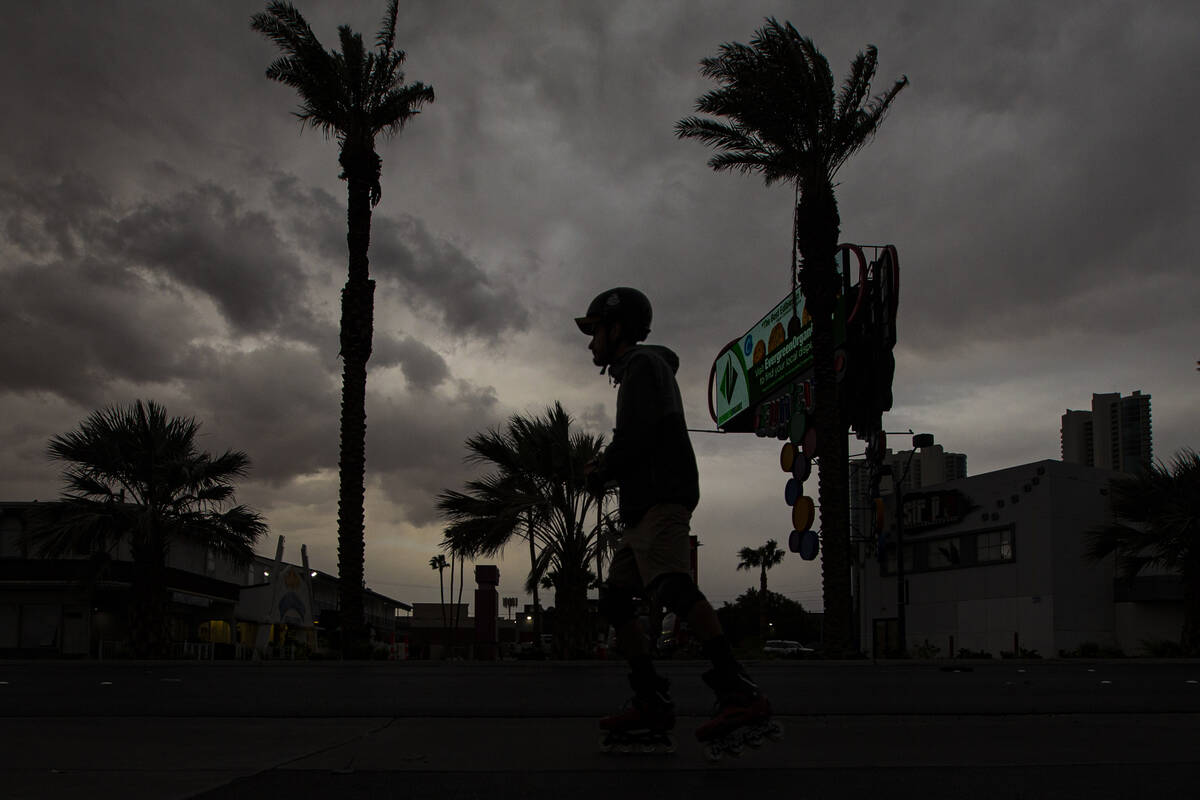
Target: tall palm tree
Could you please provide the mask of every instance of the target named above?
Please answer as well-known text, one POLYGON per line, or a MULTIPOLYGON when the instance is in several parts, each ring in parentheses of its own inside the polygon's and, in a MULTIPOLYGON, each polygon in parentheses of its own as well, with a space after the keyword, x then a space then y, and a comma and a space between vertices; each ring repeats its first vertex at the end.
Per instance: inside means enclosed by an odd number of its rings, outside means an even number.
POLYGON ((737 567, 738 571, 760 569, 760 634, 765 634, 767 630, 767 605, 768 601, 767 584, 767 574, 768 570, 780 564, 785 555, 785 551, 779 548, 777 540, 769 539, 763 546, 756 548, 744 547, 738 553, 739 561, 737 567))
POLYGON ((361 37, 345 25, 338 27, 341 51, 324 49, 301 14, 290 3, 274 2, 252 18, 252 28, 273 41, 284 54, 267 68, 266 76, 297 89, 302 101, 297 117, 304 123, 336 137, 339 147, 340 178, 348 182, 348 278, 341 297, 340 352, 343 362, 339 465, 338 552, 344 649, 361 650, 367 642, 363 612, 366 366, 372 350, 374 281, 369 278, 368 254, 372 209, 381 200, 381 160, 375 149, 376 135, 396 136, 423 105, 434 100, 433 89, 418 82, 404 84, 404 52, 394 48, 398 0, 390 0, 376 39, 377 50, 368 53, 361 37))
POLYGON ((1181 634, 1181 646, 1185 654, 1200 655, 1200 454, 1187 447, 1176 454, 1169 467, 1159 462, 1135 475, 1115 477, 1111 484, 1111 500, 1114 522, 1089 530, 1085 554, 1095 561, 1115 554, 1122 573, 1130 580, 1149 567, 1179 572, 1183 580, 1184 618, 1181 634))
POLYGON ((589 527, 588 515, 596 499, 586 491, 583 466, 600 455, 604 438, 571 431, 572 420, 558 402, 541 417, 514 415, 503 429, 493 429, 467 439, 468 461, 490 466, 491 472, 466 484, 465 491, 443 491, 436 500, 440 512, 448 522, 443 547, 478 556, 495 556, 515 537, 527 537, 536 544, 524 590, 534 594, 542 578, 550 578, 555 591, 556 618, 564 623, 556 628, 559 649, 575 652, 587 649, 587 592, 595 577, 590 569, 598 548, 604 548, 609 539, 603 535, 603 526, 589 527))
MULTIPOLYGON (((814 374, 819 462, 819 498, 822 533, 822 563, 827 642, 831 652, 851 650, 851 617, 847 426, 841 418, 834 368, 834 312, 839 291, 835 258, 841 224, 834 191, 834 177, 847 160, 873 138, 895 96, 909 81, 901 77, 884 95, 868 98, 877 63, 877 49, 872 45, 855 57, 844 85, 836 92, 828 62, 811 41, 792 26, 769 17, 748 45, 733 42, 720 45, 718 55, 701 60, 701 73, 719 86, 698 99, 696 111, 724 118, 689 116, 675 123, 677 137, 696 139, 718 150, 707 163, 715 170, 761 174, 768 186, 781 182, 793 184, 795 195, 793 249, 803 258, 798 277, 813 323, 814 374)), ((796 281, 796 261, 793 255, 792 280, 796 281)))
POLYGON ((78 550, 103 555, 120 542, 128 543, 134 566, 131 636, 135 653, 141 657, 162 656, 166 645, 167 562, 171 544, 189 540, 240 566, 253 561, 253 546, 268 530, 261 515, 243 505, 234 505, 234 480, 247 474, 251 461, 243 451, 229 451, 216 456, 198 449, 195 438, 200 425, 192 418, 168 417, 163 405, 138 400, 130 407, 110 407, 92 413, 73 431, 51 438, 48 448, 49 458, 69 464, 63 473, 65 488, 60 501, 39 510, 29 535, 40 554, 53 557, 78 550))
POLYGON ((444 570, 449 566, 443 554, 437 554, 431 558, 429 562, 431 569, 438 571, 439 575, 440 604, 443 621, 443 628, 448 627, 445 602, 445 597, 444 570))

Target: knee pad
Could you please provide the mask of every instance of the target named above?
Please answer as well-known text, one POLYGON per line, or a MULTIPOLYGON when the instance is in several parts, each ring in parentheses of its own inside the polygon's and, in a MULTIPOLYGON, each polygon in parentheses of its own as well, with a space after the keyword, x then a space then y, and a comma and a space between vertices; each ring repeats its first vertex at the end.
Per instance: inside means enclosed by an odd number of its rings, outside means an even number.
POLYGON ((688 615, 696 603, 705 598, 688 574, 684 573, 671 573, 659 577, 652 584, 651 589, 652 597, 657 605, 665 607, 682 619, 686 619, 688 615))
POLYGON ((606 583, 601 585, 599 593, 598 608, 601 615, 614 627, 618 627, 636 617, 636 610, 632 594, 629 590, 606 583))

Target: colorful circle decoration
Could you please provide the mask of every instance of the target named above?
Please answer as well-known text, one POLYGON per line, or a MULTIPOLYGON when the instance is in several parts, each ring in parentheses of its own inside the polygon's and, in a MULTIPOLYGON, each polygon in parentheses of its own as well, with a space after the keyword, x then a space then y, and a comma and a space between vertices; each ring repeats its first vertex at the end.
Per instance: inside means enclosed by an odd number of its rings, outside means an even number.
POLYGON ((802 533, 796 530, 792 530, 789 536, 788 544, 789 546, 789 551, 796 553, 800 553, 800 548, 802 533))
POLYGON ((768 352, 773 352, 785 343, 787 338, 785 329, 781 321, 773 327, 769 336, 768 352))
POLYGON ((794 478, 789 478, 785 486, 785 500, 789 506, 794 506, 797 501, 800 497, 803 490, 802 483, 794 478))
POLYGON ((758 340, 754 347, 752 359, 752 364, 758 364, 766 357, 766 345, 763 340, 758 340))
POLYGON ((811 497, 805 496, 800 496, 792 507, 792 517, 793 527, 798 530, 803 531, 810 529, 815 519, 815 506, 811 497))
POLYGON ((796 410, 791 416, 788 432, 790 441, 794 444, 800 444, 803 440, 804 434, 808 427, 808 416, 803 410, 796 410))
POLYGON ((793 478, 802 483, 810 477, 811 473, 811 459, 802 452, 798 452, 792 464, 791 471, 793 478))
POLYGON ((819 550, 819 536, 817 532, 812 530, 804 531, 800 536, 799 553, 802 559, 806 561, 811 561, 815 559, 819 550))
POLYGON ((796 446, 791 442, 785 442, 780 453, 780 463, 781 469, 785 472, 792 472, 794 463, 798 454, 796 446))
POLYGON ((817 432, 815 428, 809 428, 805 433, 801 444, 804 454, 811 458, 817 457, 817 432))
POLYGON ((749 356, 751 355, 754 343, 754 339, 752 334, 748 334, 743 343, 744 356, 749 356))

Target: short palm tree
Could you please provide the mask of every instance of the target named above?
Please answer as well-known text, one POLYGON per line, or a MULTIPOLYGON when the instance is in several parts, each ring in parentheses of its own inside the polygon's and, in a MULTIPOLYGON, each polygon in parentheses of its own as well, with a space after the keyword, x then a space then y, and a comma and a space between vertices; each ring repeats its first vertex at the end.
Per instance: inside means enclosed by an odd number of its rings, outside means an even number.
POLYGON ((767 584, 767 574, 768 570, 780 564, 786 553, 780 549, 776 540, 770 539, 763 546, 756 548, 744 547, 738 553, 739 561, 737 567, 738 571, 760 569, 760 634, 765 634, 767 630, 767 605, 768 601, 767 584))
POLYGON ((1111 484, 1111 500, 1114 522, 1088 531, 1086 555, 1095 561, 1114 555, 1124 577, 1131 579, 1147 568, 1168 570, 1180 574, 1183 582, 1184 616, 1180 643, 1185 654, 1200 655, 1200 453, 1186 448, 1177 453, 1169 467, 1159 462, 1135 475, 1115 477, 1111 484))
POLYGON ((372 350, 374 281, 369 278, 368 254, 372 209, 381 200, 381 160, 374 147, 377 135, 393 136, 434 97, 433 89, 419 82, 405 84, 402 69, 406 54, 394 47, 398 0, 390 0, 372 52, 367 52, 361 36, 345 25, 338 27, 341 51, 325 51, 298 10, 289 3, 273 2, 252 18, 252 28, 273 41, 284 54, 267 68, 266 76, 295 88, 302 98, 298 119, 338 140, 341 177, 348 182, 348 279, 342 292, 340 342, 343 371, 339 466, 338 552, 344 648, 360 652, 366 643, 366 628, 363 616, 366 366, 372 350))
POLYGON ((234 480, 247 474, 250 462, 245 452, 231 451, 215 456, 196 448, 198 424, 193 418, 168 417, 163 405, 138 401, 132 407, 110 407, 91 413, 76 430, 52 438, 47 451, 52 459, 68 463, 63 475, 65 489, 60 501, 40 510, 29 535, 40 554, 53 557, 72 552, 90 552, 102 558, 118 543, 128 542, 134 565, 131 635, 134 651, 140 658, 165 655, 168 554, 173 543, 189 540, 239 566, 253 561, 253 545, 268 531, 260 514, 234 502, 234 480))
POLYGON ((596 580, 589 565, 612 538, 604 535, 605 525, 589 526, 587 520, 596 498, 587 492, 583 467, 603 450, 604 438, 571 431, 572 419, 557 402, 543 417, 513 415, 504 429, 493 429, 467 439, 468 461, 491 466, 490 473, 467 483, 464 492, 446 490, 438 496, 437 506, 448 523, 443 547, 476 556, 495 556, 515 537, 529 537, 535 545, 524 590, 535 594, 541 579, 551 577, 555 592, 555 609, 565 634, 555 625, 560 647, 573 653, 587 648, 587 590, 596 580))
POLYGON ((437 554, 431 558, 429 562, 431 569, 438 571, 439 575, 440 604, 444 628, 448 627, 445 603, 445 595, 444 570, 449 566, 443 554, 437 554))
MULTIPOLYGON (((877 63, 877 49, 872 45, 855 57, 844 85, 836 92, 828 62, 809 38, 800 35, 792 25, 768 18, 748 45, 734 42, 720 45, 718 55, 701 60, 701 73, 719 86, 698 99, 695 110, 714 117, 691 116, 678 121, 675 130, 680 138, 697 139, 719 151, 707 162, 714 170, 761 174, 768 186, 781 182, 792 184, 796 195, 792 252, 798 249, 802 262, 798 276, 812 320, 819 469, 819 499, 822 534, 822 563, 827 645, 831 653, 851 650, 852 608, 850 593, 850 566, 847 427, 841 417, 834 366, 834 312, 839 291, 835 258, 841 225, 834 190, 834 177, 850 157, 871 141, 896 95, 908 82, 902 77, 884 95, 868 98, 877 63)), ((796 281, 796 260, 793 254, 792 281, 796 281)))

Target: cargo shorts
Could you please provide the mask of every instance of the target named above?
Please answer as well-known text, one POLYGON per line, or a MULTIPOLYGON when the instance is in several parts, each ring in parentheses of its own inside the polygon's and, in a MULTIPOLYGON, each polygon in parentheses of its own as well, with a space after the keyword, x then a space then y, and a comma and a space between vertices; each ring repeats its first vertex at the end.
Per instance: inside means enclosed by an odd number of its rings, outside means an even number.
POLYGON ((650 508, 635 526, 626 530, 617 546, 609 571, 608 583, 632 590, 635 594, 661 576, 672 573, 691 574, 690 544, 689 540, 691 511, 681 504, 660 504, 650 508))

